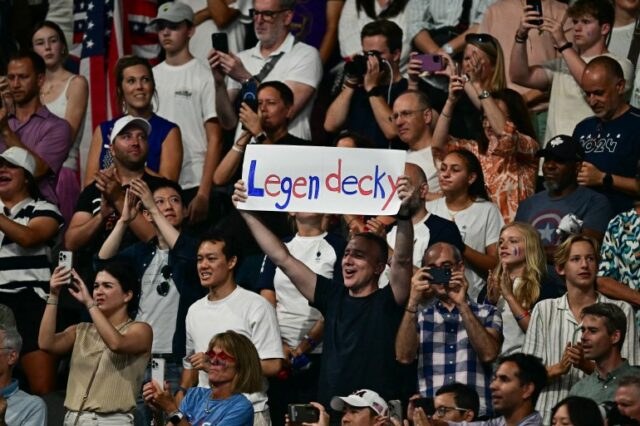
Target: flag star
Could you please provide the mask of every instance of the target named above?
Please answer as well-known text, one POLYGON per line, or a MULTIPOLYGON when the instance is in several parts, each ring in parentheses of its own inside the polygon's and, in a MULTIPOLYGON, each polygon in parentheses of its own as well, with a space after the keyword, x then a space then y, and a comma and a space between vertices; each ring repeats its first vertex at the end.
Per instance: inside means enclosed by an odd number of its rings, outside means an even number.
POLYGON ((88 29, 92 29, 94 27, 94 23, 92 21, 88 21, 88 25, 87 23, 88 29))
POLYGON ((109 18, 113 18, 113 11, 111 10, 109 10, 107 14, 107 15, 109 18))
POLYGON ((86 40, 88 36, 87 33, 84 33, 83 36, 83 40, 86 40))
POLYGON ((93 43, 90 39, 86 42, 86 46, 89 48, 92 48, 94 45, 94 41, 93 43))
POLYGON ((82 2, 80 4, 80 9, 83 10, 85 9, 85 4, 86 3, 82 2))
POLYGON ((89 11, 93 10, 94 7, 93 2, 90 2, 87 7, 87 8, 89 11))
POLYGON ((106 30, 105 33, 106 36, 110 36, 111 32, 111 30, 106 30))
POLYGON ((136 31, 140 30, 139 29, 139 25, 138 24, 134 24, 133 26, 133 30, 136 31))

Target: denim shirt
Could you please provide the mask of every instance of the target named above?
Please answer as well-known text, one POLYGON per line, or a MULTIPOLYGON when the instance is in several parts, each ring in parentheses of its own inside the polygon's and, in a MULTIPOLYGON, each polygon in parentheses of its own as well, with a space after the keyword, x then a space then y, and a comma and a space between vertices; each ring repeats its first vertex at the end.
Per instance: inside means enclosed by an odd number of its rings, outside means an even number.
MULTIPOLYGON (((172 277, 180 296, 176 326, 172 344, 174 356, 178 359, 185 356, 186 336, 185 318, 191 304, 205 295, 206 291, 201 287, 196 267, 197 251, 199 240, 185 233, 181 232, 173 247, 169 252, 168 264, 171 270, 172 277)), ((130 262, 135 269, 139 281, 141 279, 156 253, 157 247, 157 237, 147 242, 139 242, 132 245, 119 252, 114 258, 130 262)), ((96 270, 108 260, 95 258, 94 266, 96 270)))

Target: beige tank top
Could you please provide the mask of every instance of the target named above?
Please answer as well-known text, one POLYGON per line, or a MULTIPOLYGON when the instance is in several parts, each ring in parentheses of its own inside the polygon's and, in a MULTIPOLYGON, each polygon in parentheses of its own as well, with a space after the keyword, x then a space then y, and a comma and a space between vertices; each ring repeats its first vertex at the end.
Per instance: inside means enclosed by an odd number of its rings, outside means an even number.
MULTIPOLYGON (((73 349, 68 380, 66 397, 64 405, 68 410, 79 411, 93 372, 98 367, 86 401, 82 408, 83 412, 88 411, 105 414, 110 413, 128 413, 134 411, 136 404, 136 397, 139 393, 146 368, 151 354, 140 354, 136 355, 115 353, 108 349, 95 327, 92 323, 81 323, 76 326, 76 337, 73 349)), ((129 321, 116 327, 122 334, 126 334, 128 329, 133 322, 129 321)))

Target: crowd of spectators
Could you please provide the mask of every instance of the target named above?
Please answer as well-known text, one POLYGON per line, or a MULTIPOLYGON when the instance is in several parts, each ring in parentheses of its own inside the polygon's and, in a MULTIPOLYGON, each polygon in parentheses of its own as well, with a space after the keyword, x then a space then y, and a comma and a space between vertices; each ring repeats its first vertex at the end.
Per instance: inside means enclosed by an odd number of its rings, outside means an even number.
POLYGON ((309 0, 160 0, 148 29, 163 51, 157 66, 138 56, 122 56, 113 69, 118 116, 99 124, 86 139, 91 92, 86 77, 69 72, 69 19, 62 1, 50 2, 49 19, 35 25, 30 42, 6 58, 6 73, 0 81, 0 425, 298 425, 300 412, 312 415, 304 424, 414 425, 640 425, 640 133, 640 1, 630 0, 309 0), (253 211, 238 207, 248 199, 241 165, 250 144, 405 151, 407 164, 397 182, 398 213, 392 216, 253 211))

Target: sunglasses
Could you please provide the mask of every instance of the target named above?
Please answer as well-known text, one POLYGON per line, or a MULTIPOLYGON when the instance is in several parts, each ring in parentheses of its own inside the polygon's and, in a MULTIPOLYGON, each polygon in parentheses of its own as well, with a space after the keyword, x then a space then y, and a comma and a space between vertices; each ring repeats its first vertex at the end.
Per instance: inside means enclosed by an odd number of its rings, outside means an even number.
POLYGON ((465 36, 466 43, 485 44, 491 44, 496 49, 496 40, 491 35, 484 33, 470 33, 465 36))
POLYGON ((177 23, 163 20, 159 20, 155 25, 158 32, 162 31, 167 28, 172 31, 175 31, 179 29, 182 23, 183 22, 179 22, 177 23))
POLYGON ((156 290, 159 295, 165 297, 169 292, 170 288, 170 284, 168 280, 172 278, 172 273, 169 265, 165 265, 161 270, 161 274, 164 280, 156 286, 156 290))
POLYGON ((219 365, 226 366, 230 363, 236 363, 236 358, 224 352, 217 352, 217 353, 212 350, 209 351, 204 354, 209 358, 211 365, 219 365))

